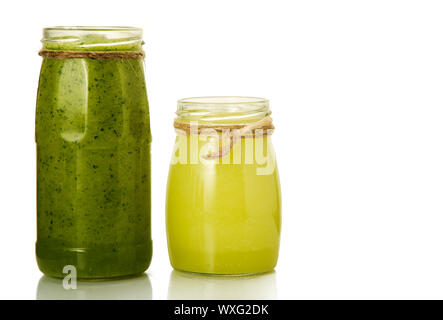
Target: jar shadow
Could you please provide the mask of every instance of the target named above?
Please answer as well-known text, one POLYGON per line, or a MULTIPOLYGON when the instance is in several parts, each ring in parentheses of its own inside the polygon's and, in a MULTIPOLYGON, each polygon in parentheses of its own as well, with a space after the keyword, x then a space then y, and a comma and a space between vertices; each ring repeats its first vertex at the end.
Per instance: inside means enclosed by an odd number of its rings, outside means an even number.
POLYGON ((40 278, 37 289, 37 300, 152 300, 152 287, 148 274, 143 274, 136 277, 116 280, 100 281, 77 281, 77 289, 65 289, 63 286, 63 280, 44 276, 40 278))
POLYGON ((277 299, 276 272, 274 271, 259 275, 235 277, 213 276, 200 275, 173 270, 170 275, 168 294, 168 300, 243 300, 270 300, 277 299))

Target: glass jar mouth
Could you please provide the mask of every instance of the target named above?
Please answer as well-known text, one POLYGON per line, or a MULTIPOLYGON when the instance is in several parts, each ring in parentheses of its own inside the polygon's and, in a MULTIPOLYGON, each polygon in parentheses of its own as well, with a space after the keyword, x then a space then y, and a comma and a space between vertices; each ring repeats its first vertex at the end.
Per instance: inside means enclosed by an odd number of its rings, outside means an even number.
POLYGON ((44 31, 59 30, 63 30, 88 31, 86 32, 93 31, 142 31, 142 29, 141 28, 126 26, 54 26, 52 27, 47 27, 43 29, 44 31))
POLYGON ((204 97, 196 97, 180 99, 177 104, 177 120, 185 122, 194 121, 198 121, 212 123, 246 123, 256 121, 265 117, 271 114, 268 100, 263 98, 242 96, 208 96, 204 97))
POLYGON ((65 47, 70 50, 82 49, 93 50, 98 50, 111 47, 113 49, 117 49, 126 47, 131 48, 141 47, 142 43, 143 30, 141 28, 120 26, 57 26, 53 27, 48 27, 43 29, 43 37, 41 41, 44 48, 57 50, 65 47))
POLYGON ((186 98, 178 100, 178 104, 197 104, 212 105, 210 104, 219 105, 230 105, 247 104, 266 103, 270 102, 266 99, 257 97, 239 96, 207 96, 203 97, 196 97, 186 98))

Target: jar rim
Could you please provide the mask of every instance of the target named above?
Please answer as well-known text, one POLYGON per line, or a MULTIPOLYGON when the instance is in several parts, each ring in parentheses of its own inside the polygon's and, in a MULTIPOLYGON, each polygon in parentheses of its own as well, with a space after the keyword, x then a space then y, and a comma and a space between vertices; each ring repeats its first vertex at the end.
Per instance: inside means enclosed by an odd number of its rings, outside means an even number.
POLYGON ((180 99, 177 103, 177 120, 186 122, 189 121, 215 122, 219 123, 228 122, 238 122, 238 123, 255 121, 271 114, 269 107, 269 100, 264 98, 244 96, 205 96, 201 97, 195 97, 180 99))
POLYGON ((43 32, 60 31, 69 31, 90 32, 98 32, 121 31, 125 31, 142 32, 142 28, 126 26, 54 26, 52 27, 47 27, 43 29, 43 32))
POLYGON ((193 104, 198 104, 209 105, 213 104, 218 105, 225 105, 230 104, 228 105, 245 104, 255 104, 260 103, 265 104, 269 104, 269 101, 267 99, 258 97, 242 96, 204 96, 200 97, 195 97, 185 98, 178 100, 178 105, 193 104))
POLYGON ((73 48, 90 48, 108 46, 116 46, 128 44, 134 44, 140 46, 142 43, 143 32, 142 28, 125 26, 56 26, 52 27, 43 28, 43 37, 41 41, 44 46, 48 46, 51 50, 53 45, 66 45, 73 48))

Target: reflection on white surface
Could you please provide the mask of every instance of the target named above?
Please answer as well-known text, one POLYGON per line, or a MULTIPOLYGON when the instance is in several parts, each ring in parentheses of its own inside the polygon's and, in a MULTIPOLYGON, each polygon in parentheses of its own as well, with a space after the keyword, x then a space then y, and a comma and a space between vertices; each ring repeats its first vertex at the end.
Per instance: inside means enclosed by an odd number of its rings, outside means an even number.
POLYGON ((205 300, 252 299, 277 299, 276 277, 274 271, 263 275, 238 277, 228 277, 214 276, 214 277, 191 274, 173 270, 170 276, 168 295, 168 299, 173 300, 184 300, 201 299, 205 300))
POLYGON ((101 281, 77 281, 77 289, 73 289, 67 290, 63 288, 62 279, 56 279, 45 276, 42 276, 39 282, 37 290, 37 300, 152 300, 152 289, 149 277, 145 274, 137 277, 119 280, 101 281))

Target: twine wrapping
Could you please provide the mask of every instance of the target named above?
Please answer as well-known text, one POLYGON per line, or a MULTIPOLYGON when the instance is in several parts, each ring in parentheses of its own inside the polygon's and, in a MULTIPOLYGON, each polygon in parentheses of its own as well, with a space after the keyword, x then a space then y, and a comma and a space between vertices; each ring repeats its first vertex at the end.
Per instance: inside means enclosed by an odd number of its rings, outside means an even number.
POLYGON ((145 55, 144 51, 66 51, 44 50, 40 50, 39 55, 46 58, 61 59, 85 58, 97 60, 98 59, 143 59, 145 55))
POLYGON ((202 134, 207 134, 209 129, 216 131, 217 133, 221 133, 221 140, 224 141, 225 139, 229 141, 228 145, 222 143, 218 151, 211 152, 203 156, 206 159, 212 159, 221 158, 229 154, 234 146, 241 137, 253 137, 267 135, 271 135, 275 128, 272 122, 271 116, 267 116, 256 122, 250 123, 246 125, 231 124, 227 125, 211 124, 198 125, 194 126, 188 123, 183 123, 176 120, 174 122, 174 128, 179 132, 187 135, 202 134))

